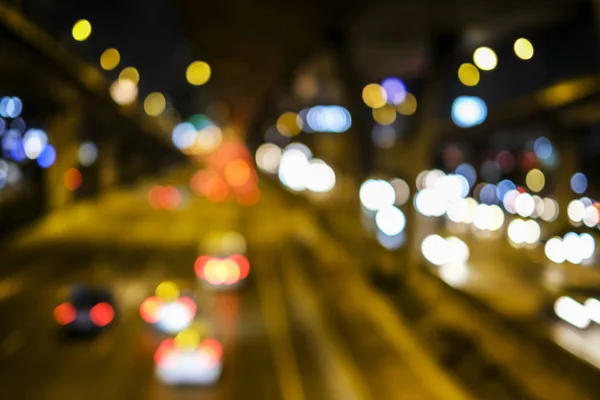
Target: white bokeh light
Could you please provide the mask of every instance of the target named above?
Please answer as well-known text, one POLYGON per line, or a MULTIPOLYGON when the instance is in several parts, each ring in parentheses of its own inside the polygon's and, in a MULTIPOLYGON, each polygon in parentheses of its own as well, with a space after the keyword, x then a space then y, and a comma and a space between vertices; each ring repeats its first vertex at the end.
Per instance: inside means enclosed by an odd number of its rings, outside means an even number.
POLYGON ((45 132, 41 130, 37 129, 30 129, 23 135, 23 146, 25 153, 26 157, 32 160, 36 159, 41 153, 48 142, 48 138, 45 132))
POLYGON ((281 159, 282 155, 282 151, 277 145, 270 143, 263 143, 257 150, 255 156, 255 160, 258 167, 265 172, 273 174, 277 173, 281 159))
POLYGON ((406 219, 404 214, 401 210, 394 206, 387 206, 380 209, 377 213, 375 218, 377 226, 381 231, 387 235, 392 236, 397 235, 403 231, 406 225, 406 219))
POLYGON ((534 213, 535 207, 535 203, 533 198, 530 194, 526 193, 522 193, 517 196, 515 202, 514 207, 517 213, 522 217, 530 217, 534 213))
POLYGON ((306 189, 306 170, 309 165, 309 161, 305 153, 298 149, 285 150, 281 160, 279 170, 279 177, 282 183, 289 188, 295 191, 302 191, 306 189))
POLYGON ((584 216, 586 205, 580 200, 574 200, 569 203, 567 209, 567 213, 570 220, 577 223, 581 222, 584 216))
POLYGON ((553 262, 558 264, 563 263, 566 259, 566 253, 564 245, 562 240, 557 237, 553 237, 546 242, 544 250, 547 258, 553 262))
POLYGON ((393 187, 389 182, 382 180, 369 179, 360 186, 359 197, 362 204, 365 208, 372 211, 376 211, 384 207, 393 205, 395 201, 395 192, 393 187))
POLYGON ((330 191, 334 188, 336 181, 335 171, 328 165, 322 161, 317 159, 313 159, 306 168, 305 173, 305 187, 310 191, 318 193, 325 193, 330 191))

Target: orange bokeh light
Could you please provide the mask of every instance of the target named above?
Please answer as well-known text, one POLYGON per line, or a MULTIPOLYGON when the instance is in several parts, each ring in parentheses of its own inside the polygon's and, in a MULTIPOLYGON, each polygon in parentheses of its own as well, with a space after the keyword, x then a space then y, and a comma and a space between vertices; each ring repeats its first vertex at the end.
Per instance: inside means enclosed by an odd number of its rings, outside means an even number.
POLYGON ((224 179, 217 175, 215 175, 206 186, 206 191, 205 196, 212 202, 222 202, 226 201, 229 197, 230 193, 229 187, 224 179))
POLYGON ((82 183, 82 176, 79 170, 74 168, 70 168, 65 172, 64 177, 64 185, 68 190, 73 191, 80 187, 82 183))
POLYGON ((203 170, 199 170, 193 175, 190 181, 190 187, 194 193, 198 196, 202 196, 206 194, 207 188, 211 181, 214 177, 214 173, 209 171, 203 170))
POLYGON ((228 163, 225 169, 225 176, 230 185, 235 186, 241 186, 248 182, 251 176, 251 170, 247 162, 243 160, 239 159, 238 160, 234 160, 228 163))
POLYGON ((159 309, 163 304, 163 300, 155 296, 153 296, 148 298, 141 303, 140 310, 140 315, 145 322, 150 323, 157 323, 160 319, 159 309))

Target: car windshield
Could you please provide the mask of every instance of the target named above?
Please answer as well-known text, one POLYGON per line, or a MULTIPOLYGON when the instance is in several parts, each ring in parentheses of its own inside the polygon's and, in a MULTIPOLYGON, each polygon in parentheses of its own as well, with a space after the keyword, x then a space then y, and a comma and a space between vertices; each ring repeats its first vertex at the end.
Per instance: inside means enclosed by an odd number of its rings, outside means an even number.
POLYGON ((90 307, 101 302, 111 302, 111 296, 107 293, 101 291, 87 290, 83 290, 79 289, 72 292, 72 300, 73 304, 77 307, 90 307))

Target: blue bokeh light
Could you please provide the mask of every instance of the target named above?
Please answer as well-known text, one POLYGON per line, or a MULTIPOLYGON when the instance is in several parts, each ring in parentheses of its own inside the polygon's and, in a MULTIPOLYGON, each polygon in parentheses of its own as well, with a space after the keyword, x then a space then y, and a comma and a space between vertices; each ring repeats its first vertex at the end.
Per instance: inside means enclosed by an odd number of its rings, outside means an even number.
POLYGON ((39 155, 36 160, 38 164, 41 168, 48 168, 53 165, 56 159, 56 151, 52 145, 47 144, 39 155))
POLYGON ((540 137, 535 140, 534 145, 534 152, 539 159, 544 160, 550 158, 553 154, 553 147, 549 139, 545 137, 540 137))
POLYGON ((344 107, 332 105, 333 106, 316 106, 309 109, 306 115, 306 121, 311 130, 317 132, 324 132, 341 133, 347 131, 351 126, 352 121, 350 113, 344 107))
POLYGON ((510 180, 506 179, 498 183, 496 190, 496 194, 499 201, 503 202, 505 196, 509 191, 514 190, 516 189, 516 185, 510 180))
POLYGON ((498 198, 497 197, 496 189, 497 189, 495 185, 491 184, 486 184, 481 190, 479 194, 480 201, 485 204, 491 205, 497 203, 498 198))
POLYGON ((384 80, 381 85, 386 93, 388 103, 395 105, 402 104, 406 100, 407 94, 407 90, 405 85, 399 78, 391 77, 384 80))
POLYGON ((17 139, 14 145, 9 149, 10 155, 13 160, 17 162, 21 162, 25 160, 27 158, 24 147, 22 139, 17 139))
POLYGON ((571 178, 570 184, 571 188, 575 193, 580 194, 584 193, 587 189, 588 185, 588 181, 586 176, 582 173, 580 172, 576 172, 571 178))
POLYGON ((477 178, 477 174, 475 169, 472 165, 467 163, 463 163, 456 168, 455 173, 455 174, 462 175, 466 179, 469 184, 470 188, 471 187, 476 183, 477 178))

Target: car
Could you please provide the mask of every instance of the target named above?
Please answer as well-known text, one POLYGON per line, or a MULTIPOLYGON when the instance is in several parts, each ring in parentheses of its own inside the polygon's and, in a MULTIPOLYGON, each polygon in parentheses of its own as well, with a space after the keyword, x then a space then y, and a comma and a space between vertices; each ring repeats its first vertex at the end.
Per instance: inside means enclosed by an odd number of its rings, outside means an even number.
POLYGON ((69 291, 68 298, 54 309, 53 315, 56 322, 63 330, 65 333, 78 334, 88 334, 97 333, 106 329, 114 323, 115 317, 115 300, 110 290, 102 288, 95 288, 83 286, 75 286, 69 291))
POLYGON ((250 264, 247 258, 241 254, 213 256, 205 255, 198 257, 194 265, 194 271, 198 278, 209 287, 219 290, 233 289, 241 285, 248 276, 250 271, 250 264))
POLYGON ((542 307, 540 311, 540 316, 547 321, 558 321, 565 322, 577 328, 582 329, 588 328, 593 323, 600 324, 600 299, 600 288, 593 286, 565 286, 556 291, 547 293, 542 303, 542 307))
POLYGON ((220 379, 223 369, 222 360, 223 350, 220 342, 213 338, 206 338, 200 341, 192 339, 193 344, 186 340, 182 344, 180 338, 184 336, 190 336, 190 330, 184 330, 174 338, 168 338, 162 341, 155 353, 154 359, 155 363, 155 375, 160 382, 166 385, 210 385, 215 383, 220 379))
POLYGON ((177 333, 186 328, 191 324, 196 316, 197 310, 197 306, 195 298, 188 296, 180 296, 175 300, 171 300, 167 301, 157 296, 150 296, 141 303, 140 308, 140 315, 144 321, 152 325, 158 330, 165 333, 172 334, 177 333))

